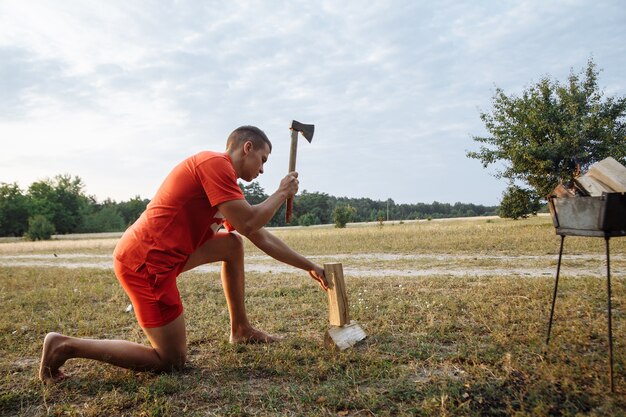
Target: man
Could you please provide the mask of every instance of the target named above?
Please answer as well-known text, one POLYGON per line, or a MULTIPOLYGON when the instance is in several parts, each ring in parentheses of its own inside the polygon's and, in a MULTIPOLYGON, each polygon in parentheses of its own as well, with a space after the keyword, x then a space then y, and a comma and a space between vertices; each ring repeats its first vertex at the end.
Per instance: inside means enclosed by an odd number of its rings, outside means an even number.
POLYGON ((231 322, 230 343, 274 342, 277 338, 252 327, 247 318, 244 300, 244 254, 241 234, 273 258, 306 271, 327 291, 323 268, 294 251, 264 228, 287 198, 296 194, 298 189, 298 172, 291 172, 282 180, 277 190, 262 203, 252 206, 247 203, 237 183, 237 179, 251 181, 260 175, 271 151, 271 143, 263 131, 253 126, 243 126, 230 133, 225 153, 202 152, 184 160, 168 175, 141 217, 122 236, 114 252, 114 265, 116 276, 132 302, 137 319, 150 343, 151 347, 123 340, 97 340, 76 338, 49 332, 44 341, 39 376, 42 381, 49 382, 65 377, 59 368, 70 358, 94 359, 125 368, 144 371, 169 371, 182 369, 186 359, 186 332, 183 308, 175 281, 179 274, 206 263, 222 261, 221 278, 231 322), (226 227, 226 232, 217 231, 222 225, 226 227))

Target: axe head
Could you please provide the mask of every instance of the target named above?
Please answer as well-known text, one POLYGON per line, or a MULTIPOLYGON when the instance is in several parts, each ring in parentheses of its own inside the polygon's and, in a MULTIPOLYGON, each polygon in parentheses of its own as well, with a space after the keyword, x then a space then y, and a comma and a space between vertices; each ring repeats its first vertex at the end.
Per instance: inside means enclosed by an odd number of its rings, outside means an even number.
POLYGON ((295 120, 294 119, 291 123, 290 129, 295 131, 299 131, 305 138, 310 143, 312 142, 312 138, 314 133, 314 125, 310 124, 304 124, 299 122, 295 120))

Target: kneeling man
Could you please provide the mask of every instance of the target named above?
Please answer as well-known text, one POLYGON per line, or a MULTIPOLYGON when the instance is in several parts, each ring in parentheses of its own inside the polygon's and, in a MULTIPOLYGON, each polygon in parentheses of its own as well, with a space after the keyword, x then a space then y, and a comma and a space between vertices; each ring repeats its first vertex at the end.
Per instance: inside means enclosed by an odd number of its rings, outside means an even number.
POLYGON ((142 215, 123 235, 114 251, 115 274, 132 302, 137 319, 152 346, 148 346, 123 340, 98 340, 77 338, 50 332, 44 340, 39 376, 45 383, 64 377, 60 367, 70 358, 86 358, 106 362, 120 367, 142 371, 169 371, 181 369, 186 361, 186 330, 182 304, 176 282, 178 275, 197 266, 222 260, 221 277, 231 322, 230 342, 234 343, 273 342, 278 338, 252 327, 247 317, 244 301, 244 253, 241 234, 273 258, 306 271, 326 290, 327 286, 324 269, 293 250, 264 228, 287 198, 296 194, 298 189, 298 172, 291 172, 282 180, 277 190, 262 203, 252 206, 246 202, 236 180, 251 181, 260 175, 272 149, 271 143, 263 131, 253 126, 243 126, 233 131, 228 138, 226 152, 201 152, 184 160, 171 171, 142 215))

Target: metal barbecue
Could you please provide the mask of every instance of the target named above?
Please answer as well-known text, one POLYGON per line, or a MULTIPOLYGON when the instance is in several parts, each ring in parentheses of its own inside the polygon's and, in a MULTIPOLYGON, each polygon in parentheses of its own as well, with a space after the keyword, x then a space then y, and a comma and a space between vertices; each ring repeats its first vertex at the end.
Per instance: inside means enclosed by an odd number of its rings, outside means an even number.
POLYGON ((598 196, 581 196, 560 198, 551 196, 548 201, 552 220, 557 233, 561 238, 554 290, 546 341, 547 346, 549 342, 558 286, 565 236, 599 237, 605 239, 606 245, 608 326, 609 358, 609 380, 611 392, 614 392, 613 373, 613 348, 612 325, 611 295, 610 256, 609 238, 626 236, 626 193, 611 192, 598 196))

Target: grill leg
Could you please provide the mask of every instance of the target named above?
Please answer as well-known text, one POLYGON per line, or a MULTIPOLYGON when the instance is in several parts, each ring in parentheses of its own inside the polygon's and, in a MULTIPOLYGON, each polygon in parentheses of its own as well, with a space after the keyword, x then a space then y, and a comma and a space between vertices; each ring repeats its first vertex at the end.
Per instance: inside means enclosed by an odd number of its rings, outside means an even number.
POLYGON ((553 294, 552 303, 549 322, 548 326, 548 330, 546 340, 546 345, 548 345, 550 337, 551 330, 555 305, 555 300, 556 300, 560 271, 564 242, 565 236, 561 234, 561 238, 559 254, 557 267, 555 284, 553 294))
POLYGON ((609 374, 610 386, 611 392, 614 392, 613 369, 613 349, 612 326, 612 318, 611 295, 610 266, 609 243, 610 237, 605 237, 606 245, 607 269, 607 285, 608 299, 607 303, 608 309, 608 328, 609 350, 609 374))

